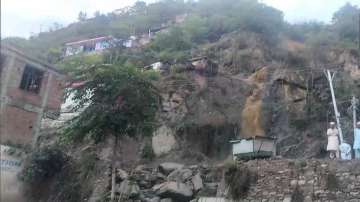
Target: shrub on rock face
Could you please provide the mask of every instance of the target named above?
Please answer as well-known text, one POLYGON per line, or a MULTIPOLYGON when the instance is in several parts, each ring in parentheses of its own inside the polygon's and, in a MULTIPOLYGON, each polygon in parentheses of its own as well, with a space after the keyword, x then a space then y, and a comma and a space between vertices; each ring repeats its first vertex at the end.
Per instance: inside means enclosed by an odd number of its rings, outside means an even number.
POLYGON ((143 159, 151 160, 155 158, 155 154, 152 146, 151 144, 152 143, 146 142, 142 150, 142 151, 141 155, 143 159))
POLYGON ((62 168, 67 160, 67 156, 58 148, 54 147, 46 147, 33 152, 28 161, 25 165, 20 177, 24 182, 36 185, 37 184, 42 182, 52 177, 56 174, 61 171, 62 168))
POLYGON ((301 191, 299 187, 296 187, 293 193, 292 192, 291 201, 296 202, 303 202, 304 200, 304 195, 302 191, 301 191))
POLYGON ((228 187, 229 187, 229 191, 230 197, 236 200, 246 197, 251 184, 254 181, 255 177, 254 177, 252 172, 245 166, 244 165, 240 165, 232 164, 227 167, 225 173, 225 181, 228 187))
POLYGON ((327 189, 334 191, 339 189, 339 183, 335 173, 331 172, 329 172, 326 177, 327 177, 326 180, 327 184, 325 185, 327 185, 327 189))

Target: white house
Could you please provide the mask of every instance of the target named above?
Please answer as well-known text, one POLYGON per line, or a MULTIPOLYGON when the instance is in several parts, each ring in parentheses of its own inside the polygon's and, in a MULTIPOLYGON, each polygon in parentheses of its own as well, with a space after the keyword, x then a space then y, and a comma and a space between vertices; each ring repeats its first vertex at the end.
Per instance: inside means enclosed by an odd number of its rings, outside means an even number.
POLYGON ((100 37, 83 40, 67 43, 65 45, 65 56, 70 56, 82 53, 91 53, 100 52, 116 45, 118 40, 115 38, 111 36, 104 36, 100 37))

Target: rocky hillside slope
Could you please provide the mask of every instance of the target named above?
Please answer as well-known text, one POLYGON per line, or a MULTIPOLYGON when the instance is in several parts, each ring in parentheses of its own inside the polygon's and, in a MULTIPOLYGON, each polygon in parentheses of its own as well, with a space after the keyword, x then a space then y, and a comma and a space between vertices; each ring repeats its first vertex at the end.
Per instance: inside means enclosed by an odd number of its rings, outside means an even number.
MULTIPOLYGON (((154 124, 157 129, 151 138, 122 139, 116 151, 120 156, 115 161, 118 168, 117 185, 117 196, 132 198, 142 201, 189 201, 200 196, 213 197, 225 192, 224 185, 224 173, 226 169, 216 169, 231 155, 230 140, 255 136, 272 136, 277 138, 277 155, 287 158, 324 158, 325 152, 327 123, 334 118, 329 88, 323 70, 327 68, 338 72, 335 81, 335 88, 339 103, 346 140, 352 143, 351 126, 350 98, 353 94, 359 97, 360 70, 357 63, 358 55, 354 50, 325 48, 320 52, 301 43, 285 39, 273 47, 263 41, 261 36, 254 34, 232 33, 222 37, 219 41, 204 46, 192 55, 203 56, 198 59, 174 65, 167 71, 162 72, 159 80, 155 83, 162 97, 162 107, 154 124), (178 162, 163 165, 162 162, 178 162), (184 166, 177 163, 188 165, 195 166, 184 166)), ((68 146, 64 150, 72 159, 60 174, 55 175, 56 189, 47 191, 40 198, 52 201, 90 200, 95 201, 100 198, 106 200, 109 196, 111 167, 114 140, 110 138, 105 142, 98 144, 86 141, 78 145, 68 146), (79 194, 72 193, 69 189, 81 190, 79 194)), ((276 201, 291 198, 293 193, 300 193, 300 197, 307 198, 311 197, 313 201, 333 198, 335 191, 329 191, 324 178, 311 185, 308 175, 312 177, 323 168, 327 167, 327 162, 274 162, 270 163, 254 161, 247 164, 249 172, 257 171, 259 178, 257 182, 268 182, 267 176, 272 172, 280 176, 274 179, 281 186, 292 186, 288 191, 277 192, 271 189, 270 184, 262 183, 252 186, 245 186, 253 190, 245 201, 271 197, 276 201), (268 166, 261 165, 275 166, 273 170, 267 170, 268 166), (306 194, 308 189, 312 189, 311 196, 306 194), (285 170, 278 173, 280 167, 285 170)), ((56 130, 43 128, 42 145, 53 144, 56 130)), ((345 187, 339 197, 350 200, 356 198, 358 193, 351 194, 358 184, 350 182, 355 188, 345 187)), ((355 176, 341 172, 336 177, 352 180, 355 176)), ((52 122, 51 126, 60 126, 52 122)))
MULTIPOLYGON (((164 130, 176 139, 173 143, 174 147, 181 148, 185 151, 193 150, 210 158, 225 158, 229 153, 229 140, 254 136, 271 136, 277 138, 279 155, 292 158, 300 157, 305 158, 323 156, 326 139, 325 133, 328 122, 334 119, 329 86, 323 71, 327 69, 338 72, 335 82, 335 88, 345 128, 345 138, 351 143, 351 114, 349 110, 351 95, 359 95, 360 70, 357 65, 357 52, 343 49, 324 49, 321 53, 301 43, 285 39, 273 48, 264 42, 260 36, 253 34, 233 33, 223 37, 217 42, 206 46, 196 54, 207 56, 207 61, 203 62, 203 66, 187 64, 177 65, 177 69, 169 73, 164 73, 158 84, 164 97, 163 109, 159 117, 162 126, 160 131, 155 134, 155 143, 153 147, 157 147, 156 136, 164 130), (216 66, 216 71, 211 74, 206 72, 213 71, 216 66)), ((165 151, 173 149, 169 146, 165 151)))

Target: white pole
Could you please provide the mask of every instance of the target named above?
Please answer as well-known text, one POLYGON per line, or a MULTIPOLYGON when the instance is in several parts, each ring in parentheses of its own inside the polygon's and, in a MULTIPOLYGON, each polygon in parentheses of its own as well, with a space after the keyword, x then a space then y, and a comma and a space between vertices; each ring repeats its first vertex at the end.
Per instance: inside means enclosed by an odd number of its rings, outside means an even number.
POLYGON ((355 138, 356 125, 357 121, 356 112, 356 99, 354 95, 352 101, 353 115, 353 122, 354 132, 354 136, 355 138))
POLYGON ((339 132, 340 142, 341 145, 343 142, 343 135, 341 127, 340 118, 340 114, 338 110, 336 101, 335 94, 333 86, 333 81, 335 74, 332 75, 328 69, 326 72, 326 76, 329 82, 332 98, 333 105, 336 119, 339 132))

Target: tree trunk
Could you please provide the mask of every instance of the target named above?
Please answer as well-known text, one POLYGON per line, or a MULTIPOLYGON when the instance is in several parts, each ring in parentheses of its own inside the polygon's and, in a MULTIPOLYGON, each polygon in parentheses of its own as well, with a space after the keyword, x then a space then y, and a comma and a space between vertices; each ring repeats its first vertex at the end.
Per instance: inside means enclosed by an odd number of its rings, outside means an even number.
POLYGON ((118 138, 119 137, 115 136, 113 152, 112 163, 112 176, 111 181, 112 179, 111 186, 111 194, 110 199, 111 197, 111 202, 115 201, 115 196, 116 180, 116 167, 117 153, 116 151, 118 143, 118 138))

